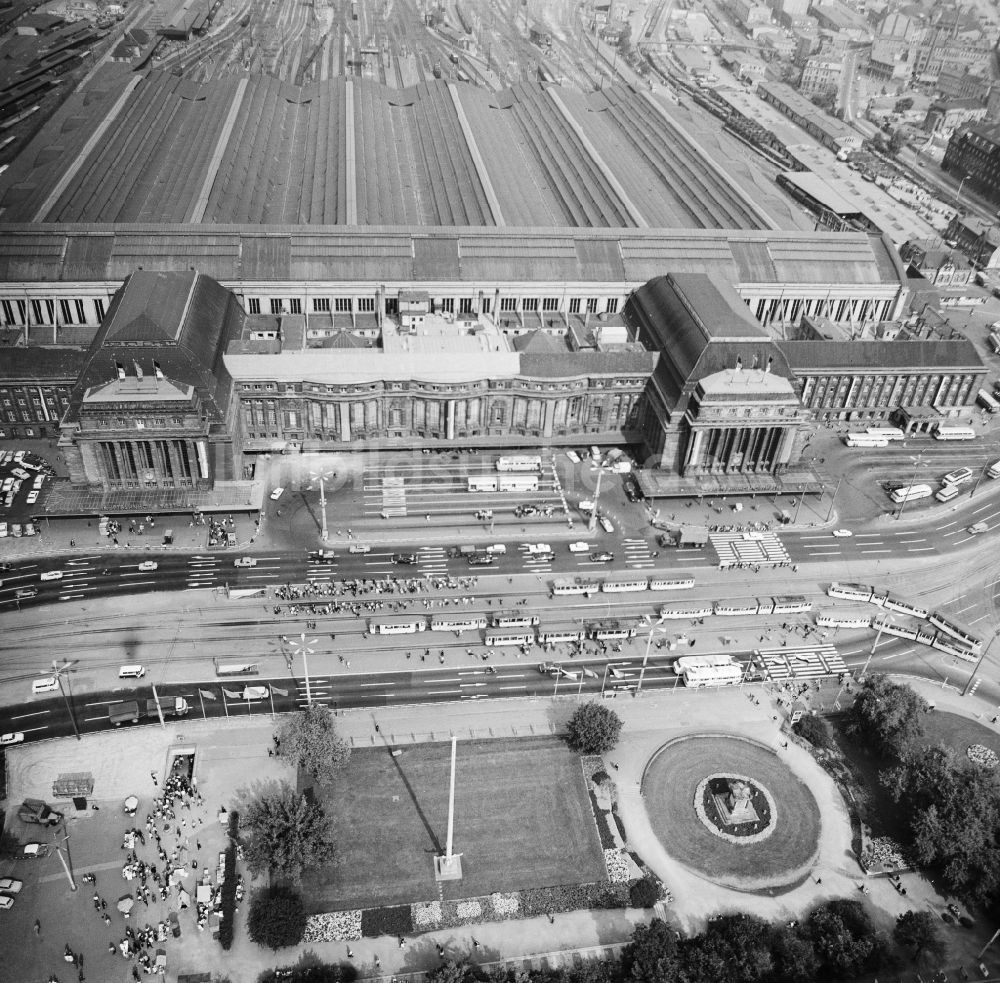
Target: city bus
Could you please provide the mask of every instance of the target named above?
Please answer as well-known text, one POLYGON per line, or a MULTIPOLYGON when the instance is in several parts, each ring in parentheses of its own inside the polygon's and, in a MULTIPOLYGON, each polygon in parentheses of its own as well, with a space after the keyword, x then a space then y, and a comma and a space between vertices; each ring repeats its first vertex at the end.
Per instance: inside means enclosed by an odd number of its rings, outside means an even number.
POLYGON ((526 455, 516 455, 501 457, 496 461, 496 469, 500 472, 536 472, 541 470, 542 460, 540 456, 526 455))
POLYGON ((592 580, 576 577, 578 578, 558 578, 552 583, 552 595, 582 595, 600 592, 601 586, 600 580, 592 580))
POLYGON ((490 628, 522 628, 535 626, 539 624, 539 617, 525 613, 513 612, 498 612, 490 614, 490 628))
POLYGON ((215 668, 216 675, 222 677, 257 675, 259 672, 259 666, 255 663, 216 663, 215 668))
POLYGON ((816 625, 821 627, 848 628, 867 628, 871 626, 872 616, 869 611, 862 609, 826 609, 817 612, 815 621, 816 625))
POLYGON ((467 630, 473 630, 486 628, 488 623, 485 615, 463 617, 443 615, 432 616, 430 628, 437 631, 454 631, 460 633, 467 630))
POLYGON ((539 476, 536 474, 503 474, 498 477, 497 482, 497 491, 502 492, 525 491, 537 491, 539 487, 539 476))
POLYGON ((865 430, 867 435, 873 436, 877 438, 884 438, 890 441, 901 441, 905 439, 905 432, 900 428, 886 428, 870 427, 865 430))
POLYGON ((943 476, 942 483, 946 485, 959 485, 967 483, 973 480, 975 476, 975 472, 971 469, 967 467, 962 467, 948 473, 943 476))
POLYGON ((405 634, 425 631, 427 626, 426 619, 422 617, 401 618, 386 619, 368 619, 368 631, 372 634, 405 634))
POLYGON ((662 576, 650 578, 648 582, 648 586, 650 590, 666 590, 689 589, 695 587, 695 579, 694 575, 686 572, 678 572, 669 576, 662 576))
POLYGON ((976 435, 974 429, 970 427, 948 426, 938 425, 933 434, 934 438, 938 440, 948 440, 952 441, 963 440, 974 440, 976 435))
POLYGON ((660 608, 660 618, 665 619, 696 619, 713 615, 713 608, 711 602, 692 602, 688 604, 665 605, 660 608))
POLYGON ((489 629, 485 634, 484 641, 487 646, 497 646, 520 645, 529 646, 535 643, 534 633, 522 631, 518 632, 502 629, 489 629))
POLYGON ((743 681, 743 672, 740 666, 735 664, 728 665, 695 667, 684 672, 682 678, 686 686, 694 688, 701 688, 711 686, 738 685, 743 681))
POLYGON ((986 389, 978 389, 976 396, 976 401, 981 407, 991 414, 1000 413, 1000 403, 986 389))
POLYGON ((853 583, 833 582, 827 590, 828 596, 849 600, 856 600, 866 602, 870 601, 874 590, 871 586, 853 583))
POLYGON ((467 476, 467 491, 472 492, 498 491, 498 478, 495 474, 490 476, 467 476))
POLYGON ((940 612, 931 612, 928 619, 932 625, 978 654, 982 646, 981 639, 956 623, 952 621, 940 612))
POLYGON ((881 448, 888 447, 889 442, 888 438, 875 436, 867 433, 848 433, 844 439, 844 443, 849 447, 858 447, 881 448))
POLYGON ((924 484, 917 484, 900 487, 894 490, 890 493, 890 497, 893 502, 897 504, 901 504, 929 497, 933 494, 933 490, 930 485, 924 484))
POLYGON ((601 591, 607 593, 616 592, 633 592, 646 591, 649 587, 649 582, 647 578, 619 578, 602 581, 601 591))
POLYGON ((737 664, 730 655, 715 654, 717 655, 684 656, 677 659, 672 666, 676 675, 681 675, 686 671, 690 669, 717 666, 728 666, 737 664))

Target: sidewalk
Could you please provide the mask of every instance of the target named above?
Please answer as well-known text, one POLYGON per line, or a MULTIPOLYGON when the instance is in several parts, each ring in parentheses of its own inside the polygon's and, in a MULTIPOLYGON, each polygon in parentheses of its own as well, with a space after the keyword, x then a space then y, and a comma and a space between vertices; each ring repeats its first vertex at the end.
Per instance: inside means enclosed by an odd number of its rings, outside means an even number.
MULTIPOLYGON (((632 848, 638 851, 674 893, 666 914, 685 934, 700 931, 709 917, 721 911, 748 910, 770 920, 801 918, 816 902, 835 896, 856 897, 862 876, 850 850, 850 830, 845 807, 831 780, 805 751, 791 743, 785 750, 767 697, 757 705, 735 690, 716 694, 679 691, 612 703, 626 724, 614 755, 622 816, 632 848), (675 862, 652 834, 638 787, 644 767, 654 749, 681 733, 730 733, 770 745, 817 799, 824 827, 818 863, 822 884, 811 877, 777 897, 722 888, 675 862)), ((92 771, 96 780, 94 796, 102 811, 70 821, 75 868, 98 870, 101 891, 117 876, 118 855, 111 847, 125 823, 119 804, 126 794, 149 795, 153 789, 150 771, 164 772, 171 750, 194 749, 199 789, 206 799, 203 860, 213 867, 224 833, 213 817, 249 779, 292 775, 266 753, 273 722, 259 717, 252 722, 183 720, 165 729, 147 727, 128 733, 129 754, 121 754, 123 736, 113 733, 25 746, 10 753, 10 791, 12 802, 24 796, 51 797, 51 780, 61 772, 92 771)), ((626 940, 637 923, 647 921, 651 912, 594 910, 558 915, 554 926, 542 919, 484 925, 417 936, 402 950, 394 937, 350 943, 361 976, 410 973, 437 965, 436 942, 457 955, 472 954, 477 961, 541 959, 557 950, 608 946, 626 940)), ((578 702, 572 698, 390 708, 346 712, 337 719, 341 733, 359 748, 387 739, 395 744, 448 739, 453 732, 462 740, 558 733, 578 702)), ((38 884, 29 883, 7 923, 16 928, 0 946, 10 966, 42 947, 51 961, 64 945, 93 946, 85 916, 73 913, 90 905, 87 891, 71 894, 54 855, 27 869, 22 863, 17 876, 41 875, 38 884), (45 923, 65 925, 63 936, 12 946, 14 937, 26 938, 35 912, 45 912, 45 923)), ((318 943, 283 951, 278 959, 248 942, 240 923, 232 952, 226 956, 207 933, 195 933, 185 912, 183 945, 168 945, 169 980, 178 972, 225 971, 237 979, 250 979, 265 965, 290 963, 307 949, 328 960, 345 960, 344 943, 318 943)), ((904 901, 885 880, 871 879, 869 900, 880 927, 889 929, 897 914, 908 908, 943 905, 930 884, 916 874, 904 876, 909 895, 904 901)), ((120 959, 87 950, 88 968, 100 967, 102 980, 124 979, 127 965, 120 959)), ((955 710, 970 711, 957 695, 938 690, 955 710)))

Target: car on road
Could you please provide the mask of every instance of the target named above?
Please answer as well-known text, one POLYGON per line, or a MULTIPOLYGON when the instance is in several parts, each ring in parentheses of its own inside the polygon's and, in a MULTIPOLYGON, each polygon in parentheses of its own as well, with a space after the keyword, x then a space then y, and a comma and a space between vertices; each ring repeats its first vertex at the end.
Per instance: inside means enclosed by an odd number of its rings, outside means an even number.
POLYGON ((234 567, 240 568, 243 567, 254 567, 258 564, 256 558, 247 556, 245 556, 234 559, 234 567))
POLYGON ((19 894, 23 887, 23 882, 17 878, 0 878, 0 891, 10 894, 19 894))
POLYGON ((34 504, 38 501, 39 494, 38 490, 32 489, 28 494, 26 498, 26 503, 29 505, 34 504))
POLYGON ((495 558, 493 554, 488 552, 477 552, 467 557, 467 561, 470 566, 489 566, 495 564, 495 558))
POLYGON ((271 500, 276 501, 280 499, 285 489, 281 486, 277 487, 271 492, 270 497, 271 500))
POLYGON ((348 552, 354 554, 366 554, 371 552, 371 546, 363 544, 355 543, 348 546, 348 552))
POLYGON ((638 486, 634 478, 630 477, 623 480, 624 491, 626 496, 630 502, 637 502, 641 496, 638 486))
POLYGON ((550 554, 553 552, 552 547, 546 543, 526 543, 522 545, 529 555, 550 554))
POLYGON ((569 551, 575 553, 581 553, 588 552, 590 548, 590 544, 583 541, 578 541, 569 544, 568 547, 569 551))
POLYGON ((48 844, 37 842, 30 842, 23 845, 22 854, 25 857, 33 858, 37 859, 48 855, 48 844))
POLYGON ((308 559, 323 563, 333 563, 336 559, 334 551, 329 549, 319 549, 307 552, 308 559))
POLYGON ((978 522, 971 525, 965 530, 971 535, 975 535, 987 532, 989 528, 987 522, 978 522))
POLYGON ((418 563, 418 558, 417 554, 410 552, 402 553, 393 554, 392 561, 397 564, 408 565, 412 565, 418 563))
POLYGON ((605 516, 600 516, 599 519, 600 524, 606 533, 612 533, 615 531, 615 527, 609 518, 605 516))
POLYGON ((485 548, 486 552, 493 555, 505 555, 507 551, 506 544, 492 544, 485 548))
POLYGON ((25 736, 23 732, 11 732, 0 735, 0 747, 6 747, 24 742, 25 736))
POLYGON ((598 551, 590 553, 590 560, 593 562, 610 562, 614 560, 614 554, 609 551, 598 551))
POLYGON ((142 572, 150 572, 158 569, 158 564, 156 561, 149 560, 141 562, 138 566, 138 570, 142 572))
POLYGON ((848 538, 853 536, 853 532, 847 529, 840 528, 832 531, 832 536, 840 538, 848 538))
POLYGON ((8 524, 5 522, 0 522, 0 538, 4 538, 8 536, 8 524))
POLYGON ((0 894, 0 910, 8 910, 12 908, 16 899, 9 895, 4 895, 0 894))
POLYGON ((59 570, 55 570, 51 571, 44 571, 39 574, 39 580, 43 581, 58 580, 62 579, 63 575, 63 572, 59 570))
POLYGON ((576 451, 572 450, 567 450, 566 453, 567 458, 573 463, 576 464, 580 463, 580 456, 576 451))

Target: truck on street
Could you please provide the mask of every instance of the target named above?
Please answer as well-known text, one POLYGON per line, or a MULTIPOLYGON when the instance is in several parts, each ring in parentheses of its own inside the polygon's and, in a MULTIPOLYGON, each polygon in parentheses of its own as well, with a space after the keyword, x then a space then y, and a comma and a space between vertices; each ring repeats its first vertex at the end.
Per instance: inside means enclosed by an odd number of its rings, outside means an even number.
MULTIPOLYGON (((161 697, 158 702, 164 717, 178 717, 186 715, 190 711, 190 706, 184 697, 180 696, 161 697)), ((151 698, 146 700, 146 717, 154 719, 158 719, 157 700, 151 698)))
POLYGON ((110 705, 108 709, 110 723, 116 727, 126 723, 131 724, 135 724, 139 722, 140 716, 140 711, 138 701, 126 701, 110 705))
POLYGON ((59 825, 63 818, 63 814, 52 809, 42 800, 28 798, 24 800, 18 811, 18 818, 23 822, 49 826, 59 825))

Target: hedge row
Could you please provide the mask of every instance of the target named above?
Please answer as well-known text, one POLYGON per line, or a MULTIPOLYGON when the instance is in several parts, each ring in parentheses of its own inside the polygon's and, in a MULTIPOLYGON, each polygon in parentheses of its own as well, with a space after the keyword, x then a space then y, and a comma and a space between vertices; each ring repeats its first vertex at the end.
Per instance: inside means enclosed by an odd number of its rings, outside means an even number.
POLYGON ((239 823, 237 810, 230 810, 228 817, 228 844, 225 851, 224 862, 224 880, 222 886, 222 908, 218 939, 223 949, 227 951, 231 948, 234 938, 234 920, 236 904, 237 873, 236 866, 237 840, 239 823))

